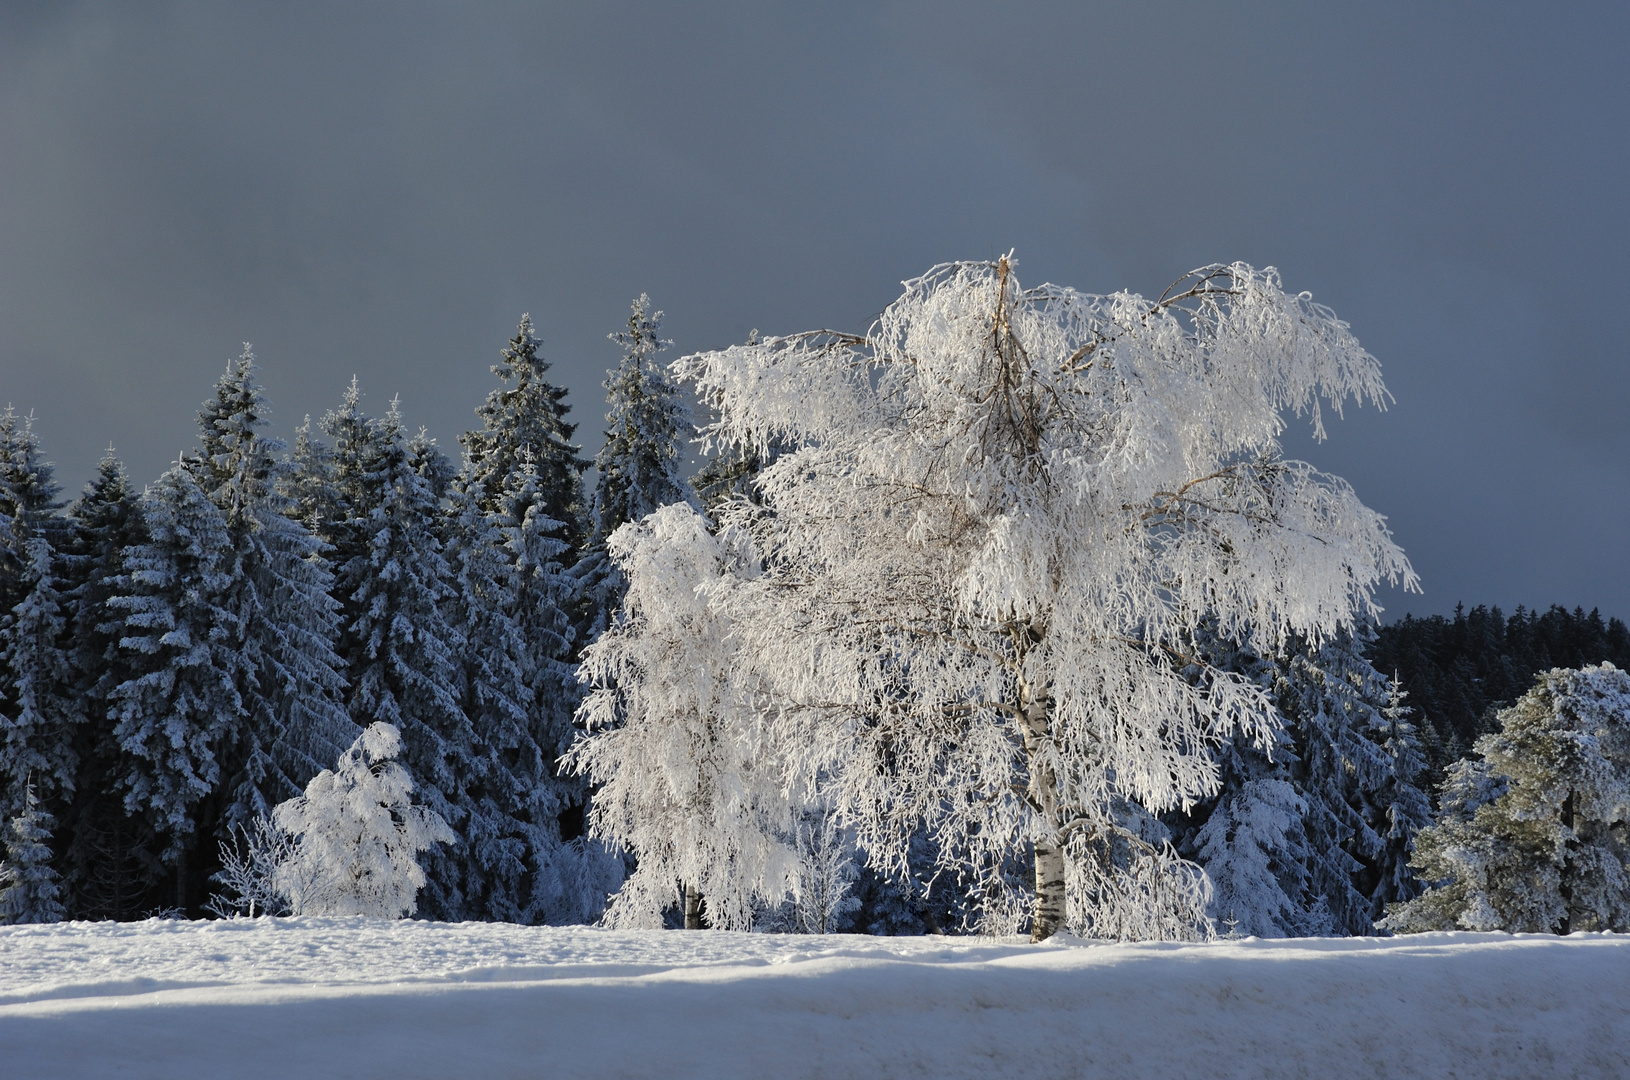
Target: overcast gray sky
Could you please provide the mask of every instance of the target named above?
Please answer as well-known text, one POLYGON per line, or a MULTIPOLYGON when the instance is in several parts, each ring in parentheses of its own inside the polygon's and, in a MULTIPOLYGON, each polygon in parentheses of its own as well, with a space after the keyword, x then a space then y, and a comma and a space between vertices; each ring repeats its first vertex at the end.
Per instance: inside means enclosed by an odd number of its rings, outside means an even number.
POLYGON ((110 441, 143 483, 193 443, 195 409, 242 340, 255 343, 281 435, 336 403, 353 373, 378 412, 393 395, 451 451, 492 383, 489 367, 523 311, 533 313, 590 453, 601 441, 602 381, 631 296, 650 293, 681 353, 819 325, 862 330, 908 278, 941 261, 1017 250, 1022 281, 1155 293, 1190 267, 1235 259, 1281 267, 1286 284, 1332 306, 1381 360, 1397 403, 1385 414, 1350 412, 1321 447, 1294 428, 1286 450, 1347 477, 1390 522, 1424 580, 1424 596, 1389 596, 1390 614, 1450 611, 1456 602, 1583 605, 1630 617, 1630 368, 1618 264, 1629 250, 1630 8, 1620 4, 655 4, 7 3, 0 5, 0 398, 32 411, 64 483, 76 491, 110 441))

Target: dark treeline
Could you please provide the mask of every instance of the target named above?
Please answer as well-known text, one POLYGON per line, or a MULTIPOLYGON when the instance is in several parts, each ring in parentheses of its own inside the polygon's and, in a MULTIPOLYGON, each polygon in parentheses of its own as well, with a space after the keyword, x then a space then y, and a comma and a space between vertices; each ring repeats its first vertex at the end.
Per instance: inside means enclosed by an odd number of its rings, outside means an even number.
POLYGON ((1453 618, 1435 615, 1421 618, 1410 616, 1378 629, 1367 653, 1377 670, 1396 677, 1407 692, 1435 790, 1446 766, 1470 753, 1476 738, 1498 729, 1497 711, 1513 704, 1533 687, 1538 674, 1556 668, 1577 668, 1609 661, 1621 668, 1630 668, 1630 629, 1618 618, 1604 620, 1597 610, 1567 609, 1554 605, 1542 613, 1519 606, 1509 617, 1498 607, 1457 605, 1453 618))

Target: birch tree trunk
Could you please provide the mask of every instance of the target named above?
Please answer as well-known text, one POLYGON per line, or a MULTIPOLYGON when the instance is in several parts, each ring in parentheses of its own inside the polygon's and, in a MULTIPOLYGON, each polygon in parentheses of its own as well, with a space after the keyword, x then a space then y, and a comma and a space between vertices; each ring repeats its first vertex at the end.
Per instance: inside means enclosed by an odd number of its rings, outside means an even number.
POLYGON ((695 884, 686 884, 685 889, 684 914, 684 928, 688 930, 698 930, 705 929, 702 912, 703 897, 695 884))
POLYGON ((1033 808, 1051 834, 1034 842, 1035 902, 1031 936, 1032 943, 1043 941, 1063 928, 1066 913, 1065 862, 1062 839, 1058 831, 1062 824, 1056 775, 1046 752, 1050 744, 1050 726, 1047 704, 1038 694, 1021 685, 1023 716, 1021 724, 1029 774, 1027 791, 1033 808))

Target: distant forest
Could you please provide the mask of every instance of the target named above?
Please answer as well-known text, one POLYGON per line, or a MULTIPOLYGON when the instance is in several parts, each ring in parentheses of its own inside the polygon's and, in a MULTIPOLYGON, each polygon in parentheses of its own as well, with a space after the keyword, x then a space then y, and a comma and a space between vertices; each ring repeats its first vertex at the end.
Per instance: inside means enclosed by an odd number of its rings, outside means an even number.
POLYGON ((1457 605, 1454 616, 1406 617, 1378 629, 1366 652, 1373 666, 1385 675, 1395 675, 1408 694, 1430 776, 1429 786, 1436 791, 1446 766, 1469 754, 1477 737, 1498 729, 1496 711, 1513 703, 1532 687, 1538 674, 1553 668, 1577 668, 1607 661, 1622 669, 1630 669, 1630 630, 1620 618, 1604 619, 1596 608, 1588 612, 1554 605, 1543 613, 1520 606, 1508 617, 1497 607, 1457 605))

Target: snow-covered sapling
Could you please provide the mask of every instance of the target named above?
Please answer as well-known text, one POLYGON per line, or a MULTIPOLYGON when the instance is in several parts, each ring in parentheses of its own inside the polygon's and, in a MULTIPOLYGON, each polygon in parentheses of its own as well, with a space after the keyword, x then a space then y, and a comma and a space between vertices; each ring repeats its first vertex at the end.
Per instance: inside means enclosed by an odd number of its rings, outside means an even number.
POLYGON ((212 877, 228 891, 214 895, 204 906, 205 910, 221 918, 288 915, 291 908, 289 897, 277 886, 278 868, 294 854, 293 838, 266 817, 256 817, 246 826, 234 830, 230 841, 223 841, 220 846, 222 869, 212 877))
POLYGON ((401 734, 389 723, 373 723, 340 758, 335 770, 323 770, 308 784, 305 794, 276 806, 272 821, 295 839, 293 851, 278 863, 272 885, 287 898, 294 915, 357 915, 378 918, 399 918, 413 914, 418 890, 427 880, 415 856, 435 843, 454 843, 457 837, 436 813, 408 801, 413 785, 407 771, 393 760, 401 750, 401 734))
POLYGON ((65 916, 58 876, 50 864, 52 855, 49 845, 54 819, 37 804, 32 784, 26 784, 23 811, 9 822, 4 839, 5 857, 0 863, 0 923, 45 923, 61 921, 65 916))

